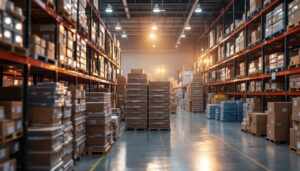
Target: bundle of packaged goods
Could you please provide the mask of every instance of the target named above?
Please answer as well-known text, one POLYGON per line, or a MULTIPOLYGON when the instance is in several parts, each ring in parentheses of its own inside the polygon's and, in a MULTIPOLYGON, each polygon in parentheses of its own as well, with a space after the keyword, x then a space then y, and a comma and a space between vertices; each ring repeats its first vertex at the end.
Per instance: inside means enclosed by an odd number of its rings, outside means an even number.
POLYGON ((218 61, 219 61, 223 60, 225 56, 224 55, 224 46, 222 45, 218 47, 218 61))
POLYGON ((267 56, 266 57, 266 66, 265 68, 266 72, 273 71, 271 70, 275 69, 279 68, 280 69, 284 67, 284 54, 282 52, 278 52, 278 53, 271 54, 267 56))
POLYGON ((289 86, 290 90, 295 91, 295 90, 299 91, 300 87, 300 74, 293 74, 295 75, 290 75, 289 78, 289 86))
POLYGON ((220 109, 220 105, 218 104, 208 104, 206 107, 206 117, 209 119, 216 119, 216 121, 218 117, 216 115, 218 109, 220 109))
POLYGON ((247 106, 248 105, 244 102, 246 101, 239 100, 235 101, 236 103, 236 121, 238 122, 242 122, 243 120, 243 118, 245 114, 247 111, 246 112, 247 106))
MULTIPOLYGON (((1 88, 1 92, 2 96, 0 102, 0 141, 4 142, 7 140, 11 140, 19 138, 22 136, 23 128, 22 113, 23 115, 22 108, 22 102, 17 100, 21 100, 21 96, 19 99, 19 91, 16 91, 17 94, 11 94, 10 91, 5 90, 10 89, 14 92, 15 88, 1 88)), ((17 140, 7 143, 2 143, 0 146, 0 171, 2 167, 6 168, 10 168, 10 170, 16 170, 17 162, 15 158, 15 154, 19 151, 20 142, 17 140)), ((18 88, 16 89, 20 90, 22 89, 18 88)))
POLYGON ((262 92, 262 81, 250 81, 249 90, 249 92, 262 92))
POLYGON ((289 3, 288 8, 288 23, 289 21, 288 25, 289 27, 287 28, 291 29, 299 25, 298 23, 299 21, 300 9, 299 11, 300 7, 300 1, 296 0, 293 0, 293 1, 289 3))
POLYGON ((112 125, 112 129, 113 133, 112 133, 114 141, 115 141, 119 138, 120 132, 121 116, 121 110, 118 108, 113 108, 112 111, 111 121, 112 125))
POLYGON ((192 107, 191 92, 191 86, 189 83, 186 87, 186 91, 184 95, 184 106, 183 106, 186 111, 190 112, 192 111, 192 107))
POLYGON ((262 36, 262 33, 261 26, 258 26, 257 29, 252 31, 251 34, 251 40, 250 41, 252 45, 254 45, 260 42, 261 42, 262 38, 261 40, 262 36))
POLYGON ((223 40, 223 36, 224 30, 223 26, 217 26, 216 31, 217 29, 217 43, 222 41, 223 40))
POLYGON ((47 41, 40 37, 36 35, 31 35, 30 40, 30 47, 31 57, 35 59, 40 59, 39 56, 43 57, 43 60, 48 61, 47 59, 55 60, 55 53, 54 55, 55 46, 53 42, 47 41))
POLYGON ((210 48, 214 46, 215 44, 215 30, 211 30, 209 33, 209 46, 210 48))
POLYGON ((240 63, 236 69, 237 76, 236 74, 236 76, 237 78, 241 78, 245 76, 245 63, 243 62, 241 63, 240 63))
MULTIPOLYGON (((69 64, 67 62, 67 49, 66 51, 67 43, 67 31, 61 23, 59 26, 58 40, 59 44, 58 51, 59 64, 65 65, 69 64)), ((54 34, 53 30, 52 33, 53 34, 54 34)))
POLYGON ((245 48, 245 33, 246 32, 242 31, 235 40, 235 47, 236 45, 235 49, 236 47, 235 52, 237 53, 244 50, 245 48))
POLYGON ((232 42, 227 42, 226 45, 226 57, 229 57, 233 55, 234 53, 234 47, 232 42))
POLYGON ((249 75, 256 75, 261 74, 262 70, 262 57, 257 58, 259 59, 254 60, 249 63, 249 69, 248 71, 249 75))
POLYGON ((85 126, 86 118, 85 114, 86 106, 85 91, 84 91, 82 86, 69 86, 67 91, 71 91, 71 95, 72 109, 71 119, 73 127, 73 132, 72 130, 73 136, 73 156, 74 161, 78 161, 84 155, 85 151, 85 142, 86 138, 85 133, 85 126))
POLYGON ((258 98, 247 98, 246 101, 246 103, 244 107, 246 108, 246 112, 242 113, 245 115, 243 115, 243 119, 242 126, 246 126, 246 129, 244 130, 250 130, 251 126, 252 117, 251 119, 252 113, 259 113, 263 112, 262 105, 262 99, 258 98))
POLYGON ((265 82, 265 90, 268 91, 284 91, 285 87, 284 78, 278 78, 274 80, 269 79, 271 80, 265 82))
POLYGON ((279 5, 273 10, 268 13, 267 12, 266 19, 266 24, 265 35, 266 39, 270 38, 276 35, 277 34, 281 33, 285 30, 284 21, 284 6, 282 2, 280 5, 279 5))
POLYGON ((105 38, 106 40, 105 35, 105 28, 100 22, 99 29, 99 37, 98 41, 99 39, 98 43, 98 47, 102 49, 103 51, 105 48, 105 38))
POLYGON ((123 120, 125 119, 124 115, 125 111, 125 102, 126 90, 125 92, 126 88, 126 77, 118 74, 117 77, 117 109, 118 107, 121 111, 121 119, 123 120))
POLYGON ((79 28, 83 29, 81 30, 84 31, 86 33, 88 33, 87 19, 86 10, 85 12, 87 4, 86 0, 79 0, 78 13, 79 19, 78 17, 79 21, 79 28))
POLYGON ((74 51, 74 47, 76 46, 74 46, 76 39, 76 35, 69 30, 67 32, 67 37, 66 41, 67 39, 66 54, 66 59, 65 59, 68 66, 74 69, 77 67, 77 63, 74 59, 73 55, 74 51))
POLYGON ((203 84, 202 79, 200 74, 193 74, 191 82, 191 108, 192 112, 204 112, 204 95, 203 84))
POLYGON ((58 6, 57 4, 58 12, 63 15, 64 18, 65 16, 65 20, 66 19, 72 24, 76 25, 77 19, 77 6, 78 8, 77 4, 78 0, 60 0, 62 1, 58 1, 58 6))
POLYGON ((290 54, 290 64, 289 69, 296 68, 296 65, 300 64, 300 49, 293 49, 295 50, 291 50, 289 56, 290 54))
POLYGON ((29 147, 28 152, 28 160, 29 158, 28 166, 30 170, 58 170, 62 169, 63 165, 66 164, 62 159, 62 155, 64 135, 64 127, 62 123, 62 107, 64 106, 66 89, 61 83, 38 83, 37 86, 30 87, 29 98, 29 118, 28 139, 28 143, 29 147))
POLYGON ((126 129, 147 129, 147 113, 148 103, 148 86, 149 76, 145 73, 143 69, 131 69, 131 73, 128 74, 128 81, 126 85, 126 96, 125 107, 125 111, 126 129))
POLYGON ((292 128, 290 128, 290 148, 297 152, 299 155, 300 153, 300 97, 297 97, 292 99, 292 128))
POLYGON ((236 121, 236 112, 237 104, 233 101, 222 101, 220 107, 220 120, 224 122, 232 122, 236 121))
POLYGON ((193 71, 184 71, 181 73, 182 77, 182 85, 184 86, 190 83, 191 78, 193 73, 193 71))
POLYGON ((177 86, 178 88, 177 80, 174 80, 174 79, 172 76, 169 80, 171 84, 170 93, 170 101, 171 99, 170 104, 171 104, 170 108, 170 112, 173 114, 175 114, 177 110, 177 86))
POLYGON ((0 39, 4 40, 9 43, 16 45, 16 47, 23 47, 23 23, 25 19, 23 15, 22 9, 16 6, 15 5, 12 1, 6 1, 6 0, 0 2, 0 6, 2 21, 0 25, 1 26, 1 30, 0 39))
POLYGON ((230 80, 235 78, 234 71, 234 66, 230 66, 232 67, 226 67, 225 80, 230 80))
POLYGON ((218 76, 217 80, 220 81, 225 81, 226 79, 226 68, 222 68, 218 70, 218 76))
POLYGON ((249 13, 250 15, 254 13, 259 11, 260 8, 261 10, 262 6, 262 1, 260 0, 250 0, 250 4, 249 13))
POLYGON ((267 125, 267 119, 268 115, 265 113, 251 113, 251 120, 249 128, 249 132, 257 136, 264 136, 266 135, 267 125))
POLYGON ((77 34, 77 39, 76 43, 77 49, 76 48, 77 52, 76 57, 77 67, 80 71, 87 72, 87 60, 86 56, 87 52, 87 48, 85 40, 83 39, 78 35, 77 34))
POLYGON ((288 142, 289 140, 289 135, 290 125, 292 110, 292 103, 290 102, 268 102, 268 107, 267 116, 268 114, 267 123, 267 139, 272 141, 276 143, 281 142, 288 142))
POLYGON ((86 115, 87 119, 86 126, 86 135, 87 139, 86 140, 87 152, 105 152, 109 149, 112 142, 111 119, 112 114, 111 105, 111 93, 107 92, 89 92, 85 95, 87 95, 87 102, 86 115))
POLYGON ((170 129, 170 82, 166 81, 150 81, 149 84, 149 130, 156 129, 170 129))

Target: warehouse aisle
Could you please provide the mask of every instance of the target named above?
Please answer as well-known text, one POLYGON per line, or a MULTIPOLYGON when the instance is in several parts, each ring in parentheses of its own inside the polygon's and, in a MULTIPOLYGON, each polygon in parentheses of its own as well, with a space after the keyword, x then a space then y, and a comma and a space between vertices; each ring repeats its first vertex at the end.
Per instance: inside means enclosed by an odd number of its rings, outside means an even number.
POLYGON ((194 114, 179 110, 177 115, 172 115, 171 128, 172 132, 164 131, 159 132, 153 131, 149 132, 139 131, 125 131, 108 155, 104 157, 98 156, 88 156, 78 163, 75 170, 87 170, 87 169, 120 171, 125 170, 174 170, 178 171, 189 170, 275 170, 300 170, 300 157, 289 151, 287 145, 275 145, 267 141, 263 138, 258 138, 240 131, 240 123, 224 123, 213 120, 207 120, 204 115, 194 114))

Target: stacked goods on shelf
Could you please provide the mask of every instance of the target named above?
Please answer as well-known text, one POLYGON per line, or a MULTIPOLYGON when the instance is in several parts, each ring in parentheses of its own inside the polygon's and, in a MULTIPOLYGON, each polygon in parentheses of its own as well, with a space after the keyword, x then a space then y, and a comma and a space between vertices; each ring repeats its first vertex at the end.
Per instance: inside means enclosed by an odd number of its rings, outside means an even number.
POLYGON ((234 66, 229 66, 231 67, 226 67, 225 80, 230 80, 235 78, 234 71, 234 66))
POLYGON ((206 117, 209 119, 214 119, 218 118, 216 115, 218 109, 220 109, 220 105, 218 104, 208 104, 206 107, 206 117))
POLYGON ((191 111, 194 112, 204 112, 204 95, 203 84, 201 75, 197 74, 193 74, 190 86, 191 94, 191 111))
POLYGON ((214 46, 216 42, 215 41, 215 30, 211 30, 209 33, 209 46, 210 48, 214 46))
POLYGON ((300 49, 294 49, 296 50, 291 50, 289 56, 290 54, 290 60, 289 69, 298 68, 300 63, 300 49))
POLYGON ((60 170, 64 163, 62 159, 62 155, 64 135, 64 127, 62 123, 62 106, 64 106, 65 96, 65 87, 60 83, 39 83, 34 87, 30 87, 29 98, 29 118, 28 139, 28 143, 29 147, 28 152, 28 160, 29 158, 28 166, 30 170, 60 170))
POLYGON ((267 113, 268 117, 267 128, 267 139, 268 139, 274 142, 288 142, 289 138, 289 132, 290 124, 292 109, 292 103, 290 102, 268 102, 268 109, 267 113))
POLYGON ((217 26, 216 31, 217 29, 217 42, 221 42, 223 40, 224 36, 223 37, 224 30, 223 26, 217 26))
POLYGON ((293 74, 295 75, 290 75, 289 78, 289 86, 290 90, 294 91, 295 90, 299 91, 300 87, 300 74, 293 74))
POLYGON ((114 108, 113 110, 112 108, 112 113, 111 120, 113 131, 112 133, 114 141, 115 141, 119 138, 120 132, 121 116, 121 110, 118 108, 114 108))
POLYGON ((186 91, 184 95, 184 107, 183 105, 185 111, 191 112, 192 110, 192 106, 191 102, 192 104, 191 95, 191 86, 189 83, 186 87, 186 91))
MULTIPOLYGON (((12 1, 1 1, 0 4, 1 15, 2 21, 0 25, 1 27, 1 35, 0 39, 5 41, 5 43, 7 43, 15 45, 15 48, 19 47, 23 48, 23 23, 25 18, 23 15, 22 9, 16 6, 15 5, 12 1)), ((18 49, 15 49, 15 52, 18 53, 18 49)), ((21 54, 24 55, 29 55, 27 54, 21 54)))
POLYGON ((55 52, 54 54, 55 46, 53 42, 45 40, 42 38, 36 35, 31 35, 30 40, 30 47, 31 57, 38 60, 42 60, 49 63, 52 61, 52 63, 55 64, 57 63, 53 62, 54 60, 55 62, 55 52), (47 61, 50 60, 52 60, 51 61, 47 61))
POLYGON ((72 133, 73 135, 73 156, 74 161, 77 161, 81 159, 84 154, 85 150, 85 142, 86 138, 85 133, 85 125, 86 119, 85 114, 86 106, 85 91, 84 91, 82 86, 69 86, 67 91, 71 91, 71 95, 72 108, 71 113, 72 111, 71 118, 73 129, 72 133))
POLYGON ((121 113, 122 117, 121 115, 122 120, 126 118, 124 116, 125 112, 125 102, 126 90, 125 92, 126 88, 126 78, 125 76, 117 75, 117 109, 118 107, 121 111, 121 113))
POLYGON ((220 104, 219 103, 215 110, 215 120, 220 120, 221 112, 220 104))
POLYGON ((66 20, 75 26, 76 26, 77 18, 77 6, 78 8, 77 4, 78 0, 61 0, 63 1, 58 1, 58 6, 57 4, 58 11, 66 20))
POLYGON ((18 140, 15 140, 22 136, 23 129, 22 110, 22 102, 20 101, 22 96, 22 89, 18 87, 10 87, 6 88, 0 88, 1 93, 0 102, 0 143, 1 141, 0 150, 0 170, 4 166, 12 170, 16 170, 17 162, 15 158, 19 150, 19 146, 20 144, 18 140), (7 141, 12 141, 8 143, 7 141), (13 92, 10 91, 15 91, 13 92))
POLYGON ((262 99, 258 98, 246 98, 246 103, 244 107, 243 118, 242 126, 245 126, 246 124, 246 128, 245 131, 251 129, 252 113, 259 113, 263 112, 262 105, 262 99))
POLYGON ((284 66, 284 54, 281 52, 272 54, 266 56, 266 64, 265 62, 266 66, 265 69, 267 73, 273 71, 275 69, 282 69, 284 66))
POLYGON ((62 159, 64 163, 63 164, 63 169, 65 170, 69 170, 73 168, 74 163, 73 158, 73 153, 72 155, 73 149, 73 127, 71 119, 72 111, 72 99, 71 101, 72 96, 71 91, 66 91, 65 96, 64 105, 62 108, 62 115, 63 133, 64 133, 63 140, 62 159))
POLYGON ((179 88, 178 91, 178 99, 179 107, 180 105, 183 109, 184 105, 184 97, 185 97, 184 93, 184 89, 183 88, 179 88))
POLYGON ((249 63, 249 69, 248 71, 249 75, 254 75, 261 74, 262 70, 262 57, 259 57, 259 58, 250 62, 249 63))
MULTIPOLYGON (((58 49, 58 54, 59 64, 61 65, 65 65, 66 67, 67 63, 67 49, 66 51, 67 43, 67 31, 62 24, 59 25, 58 42, 59 42, 58 49)), ((53 40, 54 42, 54 38, 53 36, 53 40)), ((52 34, 54 34, 53 32, 52 34)))
POLYGON ((77 34, 76 47, 77 45, 76 49, 77 51, 76 58, 77 66, 78 70, 83 72, 87 72, 87 59, 86 57, 87 53, 87 49, 86 42, 78 35, 77 34))
POLYGON ((224 122, 232 122, 236 121, 236 103, 233 101, 223 101, 222 103, 221 101, 220 112, 220 120, 224 122))
POLYGON ((75 69, 77 65, 75 60, 74 59, 74 53, 73 55, 74 51, 74 46, 75 48, 74 44, 75 44, 74 42, 76 41, 76 37, 74 33, 72 33, 69 29, 67 32, 67 37, 66 41, 67 39, 66 54, 66 59, 65 59, 68 66, 68 67, 72 67, 70 68, 75 69))
POLYGON ((147 119, 148 97, 148 86, 149 76, 141 69, 131 69, 131 73, 128 74, 128 81, 126 85, 126 94, 125 107, 125 111, 126 129, 142 129, 146 130, 147 128, 147 119))
POLYGON ((257 136, 264 136, 266 135, 267 125, 267 119, 268 115, 265 113, 252 113, 251 116, 251 120, 249 132, 257 136))
POLYGON ((218 76, 217 81, 225 81, 226 79, 226 68, 225 67, 218 70, 218 76))
POLYGON ((229 57, 233 55, 234 53, 234 49, 233 42, 230 41, 226 43, 226 57, 229 57))
POLYGON ((182 71, 180 74, 181 79, 182 77, 182 82, 180 82, 180 86, 184 86, 189 84, 190 83, 193 72, 194 71, 182 71))
POLYGON ((218 61, 220 61, 224 59, 224 49, 223 45, 222 45, 218 47, 218 61))
POLYGON ((171 83, 170 98, 171 102, 170 100, 170 112, 173 114, 175 114, 177 110, 177 85, 178 87, 176 80, 175 81, 173 77, 172 79, 169 79, 170 83, 171 83))
POLYGON ((262 92, 262 81, 250 81, 249 92, 262 92))
POLYGON ((250 41, 252 46, 253 45, 254 45, 260 42, 261 42, 262 34, 261 26, 258 26, 257 29, 252 31, 251 34, 250 41))
POLYGON ((283 79, 278 78, 274 80, 270 79, 270 80, 265 82, 265 90, 268 91, 273 91, 271 92, 278 91, 284 91, 285 87, 284 79, 283 79))
POLYGON ((87 150, 86 151, 91 153, 96 152, 107 152, 110 147, 111 143, 112 144, 111 140, 112 136, 111 127, 111 117, 112 113, 111 108, 111 93, 107 92, 89 92, 87 93, 86 94, 87 98, 86 115, 86 146, 87 150))
POLYGON ((248 16, 257 12, 262 8, 262 1, 260 0, 250 0, 250 7, 248 13, 250 14, 248 16))
POLYGON ((240 92, 246 92, 247 88, 247 84, 245 83, 241 83, 236 85, 237 90, 235 91, 240 92))
POLYGON ((293 1, 289 3, 288 8, 288 28, 291 29, 299 25, 299 18, 300 12, 299 8, 300 4, 298 0, 293 0, 293 1))
POLYGON ((148 120, 149 126, 149 130, 154 129, 170 129, 170 82, 168 81, 150 81, 149 84, 149 111, 148 109, 149 115, 149 122, 148 120))
POLYGON ((238 100, 239 101, 235 101, 237 106, 236 107, 236 121, 238 122, 242 122, 243 120, 244 112, 245 114, 246 110, 245 108, 247 108, 246 103, 244 101, 238 100))
POLYGON ((87 3, 86 0, 79 0, 78 13, 79 18, 78 18, 79 20, 78 21, 79 25, 78 26, 79 30, 81 30, 86 33, 88 33, 87 19, 86 10, 87 3))
POLYGON ((236 74, 236 76, 237 78, 241 78, 245 76, 245 63, 243 62, 241 63, 240 63, 236 69, 237 76, 236 74))
POLYGON ((280 5, 279 5, 273 10, 266 14, 266 23, 265 35, 266 39, 268 39, 276 35, 277 34, 281 33, 285 30, 284 17, 284 6, 282 2, 280 5))
POLYGON ((290 149, 292 149, 298 153, 299 155, 300 153, 300 119, 300 97, 297 97, 292 99, 292 128, 290 128, 290 149))
POLYGON ((238 37, 236 37, 235 42, 236 50, 235 48, 235 53, 237 53, 244 50, 245 48, 245 32, 243 31, 239 33, 238 37))

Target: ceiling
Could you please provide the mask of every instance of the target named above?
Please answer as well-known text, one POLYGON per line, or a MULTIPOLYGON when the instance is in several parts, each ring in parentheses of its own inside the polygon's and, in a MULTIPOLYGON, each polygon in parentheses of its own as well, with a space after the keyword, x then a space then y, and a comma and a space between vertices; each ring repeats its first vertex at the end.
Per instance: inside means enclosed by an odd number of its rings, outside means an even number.
MULTIPOLYGON (((118 21, 121 25, 123 31, 124 29, 129 38, 135 36, 148 36, 151 32, 151 27, 154 23, 159 29, 155 32, 159 36, 172 37, 174 41, 173 44, 175 45, 176 41, 179 37, 183 29, 190 12, 192 9, 196 0, 158 0, 160 1, 152 0, 100 0, 100 15, 109 30, 116 35, 121 35, 122 31, 117 31, 114 29, 118 21), (154 5, 158 4, 160 9, 165 10, 157 14, 152 13, 154 5), (114 12, 109 14, 104 12, 108 4, 110 3, 114 12), (127 4, 129 12, 126 14, 124 3, 127 4)), ((227 5, 230 0, 199 0, 199 3, 203 12, 201 13, 197 13, 193 12, 189 24, 192 29, 188 31, 185 31, 186 39, 197 39, 200 35, 219 14, 223 8, 227 5)))

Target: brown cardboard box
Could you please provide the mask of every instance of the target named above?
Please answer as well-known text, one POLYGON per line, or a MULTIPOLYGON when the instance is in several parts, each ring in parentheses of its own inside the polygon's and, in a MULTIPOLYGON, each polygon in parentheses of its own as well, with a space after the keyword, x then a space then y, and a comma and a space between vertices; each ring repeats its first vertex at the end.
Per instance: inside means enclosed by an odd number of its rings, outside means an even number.
POLYGON ((20 101, 2 101, 1 103, 0 101, 0 106, 3 106, 4 108, 4 110, 5 118, 10 119, 21 119, 22 117, 22 102, 20 101))
POLYGON ((4 111, 4 107, 2 106, 0 106, 0 120, 5 118, 4 111))
POLYGON ((289 125, 291 119, 292 107, 292 103, 288 102, 269 102, 268 105, 268 123, 271 124, 275 124, 279 126, 288 125, 289 125))
POLYGON ((292 121, 292 126, 294 130, 299 131, 300 131, 300 121, 292 121))
POLYGON ((86 130, 85 134, 88 135, 107 135, 109 132, 110 128, 108 124, 106 125, 94 125, 86 124, 86 130))
POLYGON ((241 125, 241 130, 246 131, 247 131, 247 123, 246 122, 242 122, 241 125))
POLYGON ((9 149, 10 155, 14 154, 18 152, 19 152, 20 148, 20 143, 17 139, 16 141, 14 141, 10 143, 9 144, 9 149))
POLYGON ((252 122, 251 125, 251 133, 253 133, 257 136, 267 135, 266 134, 266 130, 267 124, 265 123, 258 123, 252 122))
POLYGON ((0 145, 0 155, 1 153, 0 158, 0 163, 5 161, 8 160, 10 155, 9 146, 8 144, 3 144, 5 145, 0 145))
POLYGON ((297 97, 292 99, 292 105, 293 103, 292 108, 292 120, 299 121, 300 121, 300 97, 297 97))
POLYGON ((107 102, 87 102, 86 105, 86 112, 103 112, 107 110, 108 108, 107 102))
POLYGON ((131 69, 131 73, 134 74, 145 74, 144 70, 142 69, 131 69))
POLYGON ((290 147, 295 148, 297 147, 296 142, 297 136, 296 138, 296 133, 297 131, 292 128, 290 128, 290 147))
POLYGON ((9 171, 7 170, 12 171, 16 171, 16 159, 11 159, 5 162, 1 163, 0 164, 0 171, 9 171))
POLYGON ((31 125, 40 124, 51 125, 62 122, 61 121, 62 113, 62 108, 60 107, 44 107, 34 106, 30 106, 29 111, 29 124, 31 125))
POLYGON ((23 131, 23 120, 22 119, 18 119, 16 120, 15 121, 15 132, 18 133, 23 131))
POLYGON ((31 35, 30 38, 30 44, 41 45, 41 38, 39 36, 35 35, 31 35))
POLYGON ((280 142, 286 142, 290 139, 288 137, 289 131, 289 126, 279 126, 268 124, 267 125, 267 137, 272 140, 280 142))
POLYGON ((29 151, 28 157, 30 158, 29 163, 29 167, 32 166, 48 166, 53 167, 57 162, 61 160, 61 148, 60 150, 54 151, 53 151, 50 153, 30 153, 29 151))
POLYGON ((86 145, 89 147, 97 147, 102 146, 102 147, 107 145, 109 142, 109 138, 110 137, 106 136, 101 137, 94 136, 90 137, 87 137, 86 141, 86 145))
POLYGON ((0 120, 0 137, 2 137, 2 138, 13 134, 14 132, 15 134, 15 126, 14 122, 6 119, 2 119, 4 120, 0 120))
POLYGON ((267 122, 267 116, 269 116, 265 113, 252 113, 252 121, 253 123, 262 124, 266 124, 267 122))

